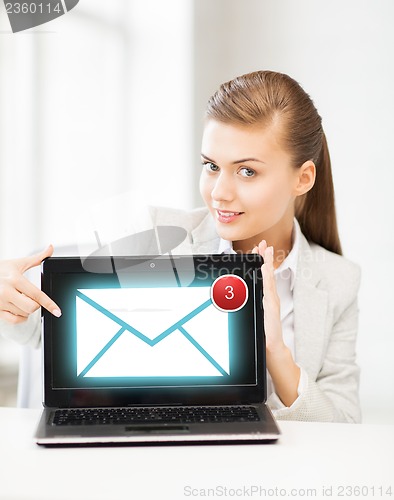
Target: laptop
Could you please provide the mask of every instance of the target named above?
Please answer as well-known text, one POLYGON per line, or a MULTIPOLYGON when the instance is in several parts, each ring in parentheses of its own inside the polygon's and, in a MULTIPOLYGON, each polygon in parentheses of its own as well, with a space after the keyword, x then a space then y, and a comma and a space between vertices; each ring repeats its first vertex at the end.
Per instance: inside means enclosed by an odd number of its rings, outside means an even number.
POLYGON ((267 405, 265 346, 262 304, 261 256, 252 254, 238 255, 222 255, 110 257, 51 257, 42 262, 42 290, 57 302, 62 310, 62 316, 57 318, 42 310, 44 387, 43 400, 44 409, 35 436, 38 445, 160 444, 245 443, 264 443, 276 441, 281 433, 267 405))

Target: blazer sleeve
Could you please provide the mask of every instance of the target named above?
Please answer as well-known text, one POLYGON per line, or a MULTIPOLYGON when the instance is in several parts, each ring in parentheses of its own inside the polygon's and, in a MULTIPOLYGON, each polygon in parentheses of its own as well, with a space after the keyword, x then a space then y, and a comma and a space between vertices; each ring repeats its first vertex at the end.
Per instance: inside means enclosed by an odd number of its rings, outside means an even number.
POLYGON ((307 372, 306 381, 306 387, 291 407, 276 410, 272 410, 277 419, 329 422, 337 422, 360 423, 361 415, 359 399, 359 368, 356 362, 356 345, 358 325, 358 307, 357 296, 360 280, 360 271, 357 265, 356 285, 348 304, 335 321, 332 327, 321 368, 315 379, 307 372))
POLYGON ((5 338, 15 341, 20 344, 30 346, 36 348, 40 345, 41 333, 40 309, 29 316, 25 322, 13 325, 2 320, 0 320, 0 334, 5 338))

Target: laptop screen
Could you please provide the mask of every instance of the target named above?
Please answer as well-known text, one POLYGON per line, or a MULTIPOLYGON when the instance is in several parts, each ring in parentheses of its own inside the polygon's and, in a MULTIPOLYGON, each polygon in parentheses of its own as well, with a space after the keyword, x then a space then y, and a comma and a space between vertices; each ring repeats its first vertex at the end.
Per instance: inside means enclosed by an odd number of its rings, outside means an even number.
POLYGON ((89 404, 96 404, 109 399, 113 405, 118 401, 165 402, 167 398, 188 402, 206 399, 211 395, 220 399, 253 392, 260 386, 260 401, 264 357, 261 300, 260 256, 211 255, 149 258, 115 258, 108 269, 108 259, 52 258, 44 262, 42 288, 60 305, 63 315, 58 319, 44 311, 45 399, 49 405, 77 405, 81 398, 89 404))

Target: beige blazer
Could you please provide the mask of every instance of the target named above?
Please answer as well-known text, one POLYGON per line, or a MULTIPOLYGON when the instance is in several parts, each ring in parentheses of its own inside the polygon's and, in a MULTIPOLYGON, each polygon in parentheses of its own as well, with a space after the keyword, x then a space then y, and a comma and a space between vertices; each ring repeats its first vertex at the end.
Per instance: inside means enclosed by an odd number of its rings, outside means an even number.
MULTIPOLYGON (((357 295, 360 281, 360 269, 358 265, 313 243, 309 243, 302 234, 300 241, 297 269, 293 295, 294 308, 295 360, 307 373, 307 386, 292 407, 273 411, 277 419, 336 422, 360 422, 361 418, 358 392, 359 384, 359 369, 356 363, 356 342, 358 319, 357 295)), ((195 254, 214 253, 218 250, 219 239, 211 216, 206 208, 198 209, 188 212, 179 210, 154 208, 152 212, 153 219, 157 225, 174 224, 185 228, 188 232, 188 243, 195 254)), ((181 246, 177 250, 179 254, 186 249, 181 246)))

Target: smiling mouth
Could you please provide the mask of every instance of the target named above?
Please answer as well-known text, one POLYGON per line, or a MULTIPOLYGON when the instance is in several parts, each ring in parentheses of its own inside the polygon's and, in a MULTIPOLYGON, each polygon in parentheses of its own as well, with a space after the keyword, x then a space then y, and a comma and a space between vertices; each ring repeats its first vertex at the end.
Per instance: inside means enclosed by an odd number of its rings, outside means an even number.
POLYGON ((228 223, 232 222, 237 219, 237 218, 243 214, 243 212, 236 212, 220 210, 216 209, 217 217, 218 220, 223 223, 228 223))

